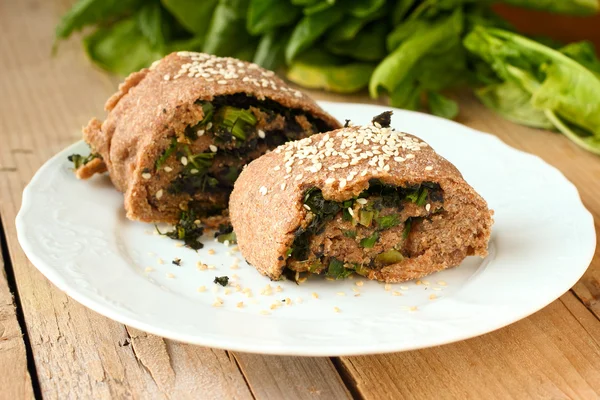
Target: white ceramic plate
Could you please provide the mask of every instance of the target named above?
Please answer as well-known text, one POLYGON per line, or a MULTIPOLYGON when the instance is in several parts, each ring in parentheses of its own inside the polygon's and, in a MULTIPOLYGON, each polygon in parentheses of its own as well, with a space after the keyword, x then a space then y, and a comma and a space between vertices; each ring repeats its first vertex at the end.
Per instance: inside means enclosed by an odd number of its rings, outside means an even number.
MULTIPOLYGON (((240 351, 294 355, 334 356, 401 351, 449 343, 489 332, 521 319, 544 307, 569 289, 582 275, 591 261, 596 243, 592 216, 584 207, 574 186, 557 170, 536 157, 511 148, 495 137, 437 117, 394 109, 393 126, 421 137, 457 166, 467 180, 488 202, 495 212, 490 254, 486 259, 469 258, 461 266, 432 275, 420 282, 386 285, 361 279, 330 282, 315 276, 299 286, 289 281, 271 282, 241 260, 238 269, 231 269, 236 259, 244 260, 238 252, 207 237, 205 248, 197 252, 176 246, 176 242, 154 234, 154 226, 126 220, 122 204, 122 195, 113 188, 105 175, 87 182, 77 181, 66 156, 75 152, 87 153, 87 147, 80 142, 59 153, 40 169, 24 192, 22 208, 17 218, 19 240, 30 260, 49 280, 80 303, 114 320, 168 338, 201 345, 240 351), (252 289, 251 298, 229 286, 231 293, 212 283, 215 276, 230 276, 233 285, 252 289), (287 298, 294 303, 271 310, 271 305, 287 298), (201 271, 195 267, 198 260, 216 268, 201 271), (262 295, 260 290, 271 284, 272 295, 262 295), (218 296, 224 301, 221 307, 212 306, 218 296), (180 267, 170 263, 176 257, 182 260, 180 267), (201 286, 207 287, 205 292, 196 291, 201 286), (243 301, 243 309, 235 306, 243 301)), ((390 108, 359 104, 322 103, 323 107, 340 120, 351 118, 354 123, 368 123, 373 116, 390 108)))

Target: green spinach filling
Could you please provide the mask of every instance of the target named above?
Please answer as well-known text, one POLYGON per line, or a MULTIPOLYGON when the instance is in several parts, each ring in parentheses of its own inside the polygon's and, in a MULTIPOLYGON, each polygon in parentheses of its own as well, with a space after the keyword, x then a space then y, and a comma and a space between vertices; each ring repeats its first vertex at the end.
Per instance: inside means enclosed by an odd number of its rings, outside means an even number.
MULTIPOLYGON (((307 264, 309 272, 325 272, 327 276, 339 279, 344 278, 354 272, 365 276, 372 269, 402 261, 405 257, 402 253, 401 243, 374 256, 368 264, 353 263, 326 256, 320 252, 311 252, 311 242, 315 237, 323 234, 328 223, 340 216, 343 221, 350 222, 354 229, 343 229, 343 237, 355 240, 358 246, 364 249, 373 249, 378 243, 383 233, 388 230, 403 224, 401 235, 404 241, 408 238, 414 221, 424 217, 401 217, 401 213, 409 202, 421 207, 433 203, 443 203, 443 191, 437 183, 429 182, 401 187, 388 185, 376 179, 369 181, 369 188, 355 198, 339 202, 324 199, 322 192, 317 188, 312 188, 306 191, 303 202, 308 208, 310 222, 304 227, 299 227, 294 234, 295 238, 287 254, 287 265, 298 263, 307 264), (356 232, 362 228, 363 233, 360 238, 356 232), (363 234, 367 228, 367 235, 363 234)), ((427 208, 426 215, 441 211, 427 208)))
POLYGON ((79 154, 72 154, 67 157, 68 161, 72 162, 75 170, 76 170, 85 165, 94 159, 98 158, 101 159, 103 158, 97 153, 91 153, 87 156, 83 156, 79 154))

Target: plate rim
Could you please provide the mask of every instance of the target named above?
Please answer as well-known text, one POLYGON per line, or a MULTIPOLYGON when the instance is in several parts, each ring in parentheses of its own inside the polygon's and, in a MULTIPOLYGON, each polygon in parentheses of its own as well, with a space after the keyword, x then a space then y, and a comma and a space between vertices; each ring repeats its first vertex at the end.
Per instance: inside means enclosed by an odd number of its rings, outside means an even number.
POLYGON ((236 342, 229 339, 214 340, 198 335, 192 336, 188 334, 180 335, 137 318, 130 318, 113 309, 106 304, 98 301, 79 292, 76 287, 69 285, 60 272, 47 264, 28 241, 25 234, 27 213, 33 205, 32 194, 36 183, 43 177, 45 172, 53 167, 58 158, 62 158, 66 152, 81 145, 81 140, 60 151, 44 163, 35 173, 23 191, 21 207, 15 220, 18 240, 24 252, 30 261, 49 281, 74 300, 95 312, 120 323, 166 338, 181 342, 227 350, 265 354, 296 356, 346 356, 409 351, 457 342, 495 331, 527 317, 544 308, 568 291, 584 275, 594 256, 596 245, 596 234, 593 216, 585 206, 575 185, 565 177, 562 172, 538 156, 510 146, 495 135, 472 128, 462 124, 425 113, 372 104, 320 101, 318 103, 326 109, 328 105, 335 106, 366 107, 381 110, 390 110, 401 113, 414 114, 419 118, 427 118, 443 124, 452 124, 461 129, 493 141, 495 146, 502 146, 507 151, 518 153, 522 157, 529 157, 555 173, 561 178, 563 184, 572 192, 569 196, 575 194, 582 217, 586 217, 590 244, 588 256, 582 255, 586 260, 585 268, 581 267, 581 274, 573 274, 570 282, 564 284, 565 290, 561 293, 543 301, 541 306, 533 307, 522 313, 515 313, 511 317, 494 324, 489 324, 480 329, 474 329, 451 338, 426 345, 398 346, 391 348, 389 344, 383 347, 371 344, 362 344, 361 347, 351 349, 346 346, 339 348, 331 347, 326 350, 320 347, 310 350, 310 347, 273 344, 266 346, 261 344, 249 345, 244 342, 236 342))

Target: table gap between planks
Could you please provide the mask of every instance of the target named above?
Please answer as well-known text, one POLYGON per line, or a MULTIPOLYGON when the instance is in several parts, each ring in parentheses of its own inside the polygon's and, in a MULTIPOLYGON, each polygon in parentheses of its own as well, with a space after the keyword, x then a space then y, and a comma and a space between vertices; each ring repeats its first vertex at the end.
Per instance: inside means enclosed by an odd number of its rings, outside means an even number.
MULTIPOLYGON (((2 272, 0 276, 0 398, 11 399, 41 397, 50 399, 77 398, 237 398, 245 399, 348 398, 380 399, 385 398, 597 398, 600 394, 600 260, 597 253, 585 276, 567 294, 528 318, 493 333, 454 344, 410 352, 355 357, 317 358, 266 356, 225 351, 177 343, 124 326, 83 307, 55 288, 28 262, 17 241, 14 220, 20 206, 22 189, 45 160, 80 137, 79 128, 92 116, 102 116, 104 100, 116 89, 116 80, 90 67, 76 40, 61 44, 57 58, 50 57, 53 28, 71 1, 0 1, 0 138, 0 217, 2 221, 2 272)), ((470 95, 459 95, 461 110, 459 122, 497 135, 510 145, 537 155, 563 172, 577 186, 597 225, 600 207, 600 159, 575 147, 559 134, 520 127, 502 119, 482 107, 470 95)), ((341 101, 372 102, 364 94, 346 97, 310 91, 314 98, 341 101)))

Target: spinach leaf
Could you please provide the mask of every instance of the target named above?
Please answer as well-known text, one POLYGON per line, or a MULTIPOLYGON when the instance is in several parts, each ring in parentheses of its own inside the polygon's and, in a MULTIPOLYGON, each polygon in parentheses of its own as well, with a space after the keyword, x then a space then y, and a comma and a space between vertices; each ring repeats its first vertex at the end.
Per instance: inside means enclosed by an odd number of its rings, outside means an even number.
POLYGON ((450 17, 444 17, 429 25, 427 29, 423 28, 417 31, 408 39, 402 42, 402 44, 379 64, 371 77, 369 85, 369 91, 372 97, 377 97, 381 88, 385 89, 392 94, 419 60, 424 57, 426 53, 436 46, 441 44, 450 37, 461 34, 463 26, 463 17, 461 9, 457 9, 450 17))
POLYGON ((332 258, 327 269, 326 276, 331 277, 337 279, 345 279, 353 273, 354 270, 345 268, 343 262, 332 258))
POLYGON ((275 70, 285 62, 285 48, 290 36, 291 32, 282 32, 279 30, 274 30, 264 35, 261 38, 254 56, 253 62, 269 70, 275 70))
POLYGON ((346 0, 345 3, 346 10, 350 15, 361 18, 365 18, 375 13, 382 7, 383 7, 386 1, 384 0, 346 0))
POLYGON ((392 21, 393 25, 399 25, 403 20, 413 6, 416 2, 416 0, 397 0, 391 15, 392 15, 392 21))
POLYGON ((204 0, 200 1, 192 0, 160 0, 163 5, 176 19, 182 26, 197 37, 204 38, 210 23, 213 14, 219 0, 204 0))
POLYGON ((215 277, 213 283, 218 284, 224 287, 227 286, 229 281, 229 277, 227 276, 223 276, 221 277, 215 277))
POLYGON ((456 117, 458 113, 458 105, 455 101, 448 98, 436 92, 428 92, 428 103, 431 113, 438 116, 445 118, 452 119, 456 117))
POLYGON ((303 11, 304 15, 309 15, 317 13, 327 9, 335 5, 336 1, 337 0, 318 0, 312 4, 305 7, 303 11))
POLYGON ((152 48, 157 50, 161 50, 169 36, 168 27, 164 22, 162 16, 162 8, 159 2, 149 2, 140 9, 136 16, 139 29, 142 34, 147 40, 152 48))
POLYGON ((128 14, 135 10, 142 2, 142 0, 78 0, 61 19, 57 26, 55 34, 57 39, 64 39, 68 37, 75 31, 79 30, 85 26, 100 23, 110 19, 115 19, 128 14))
POLYGON ((233 55, 246 47, 252 42, 252 38, 246 32, 246 13, 248 8, 249 0, 220 0, 213 14, 207 33, 203 50, 204 52, 221 56, 233 55))
POLYGON ((355 59, 365 61, 377 61, 382 59, 386 56, 385 41, 388 28, 385 24, 379 22, 375 22, 362 29, 355 39, 336 42, 328 40, 324 46, 333 54, 343 56, 349 56, 355 59))
POLYGON ((154 61, 161 58, 162 54, 154 50, 149 42, 144 36, 139 28, 135 16, 118 22, 110 27, 101 27, 91 34, 85 37, 83 41, 84 47, 91 60, 106 70, 119 75, 126 75, 149 65, 154 61))
POLYGON ((375 66, 368 63, 355 63, 341 64, 341 60, 325 53, 315 51, 302 56, 292 63, 289 67, 286 75, 289 80, 293 82, 309 88, 317 88, 334 91, 340 93, 353 92, 359 90, 367 85, 371 74, 375 66))
POLYGON ((597 57, 595 47, 591 42, 585 41, 571 43, 557 50, 573 59, 591 71, 600 76, 600 62, 597 57))
POLYGON ((563 14, 580 15, 591 15, 597 13, 599 10, 599 4, 597 0, 504 0, 504 2, 517 6, 563 14))
POLYGON ((250 0, 250 4, 248 9, 247 30, 251 35, 257 35, 264 34, 271 31, 276 27, 288 25, 292 24, 299 16, 301 12, 300 8, 294 6, 286 0, 250 0))
POLYGON ((374 232, 371 236, 363 239, 359 241, 360 246, 364 248, 373 248, 375 245, 379 237, 379 232, 374 232))
POLYGON ((342 18, 342 15, 337 8, 331 8, 321 12, 304 16, 296 26, 293 31, 290 39, 286 47, 285 55, 288 64, 292 62, 295 57, 301 52, 309 47, 332 26, 342 18))
POLYGON ((496 112, 508 120, 521 124, 538 128, 552 129, 553 125, 548 119, 542 110, 536 109, 531 103, 531 94, 514 82, 507 81, 502 83, 490 85, 479 89, 475 92, 477 96, 485 106, 496 112))

